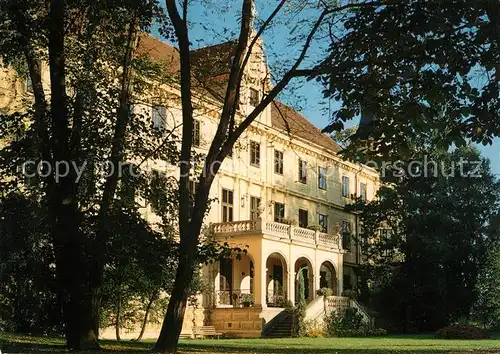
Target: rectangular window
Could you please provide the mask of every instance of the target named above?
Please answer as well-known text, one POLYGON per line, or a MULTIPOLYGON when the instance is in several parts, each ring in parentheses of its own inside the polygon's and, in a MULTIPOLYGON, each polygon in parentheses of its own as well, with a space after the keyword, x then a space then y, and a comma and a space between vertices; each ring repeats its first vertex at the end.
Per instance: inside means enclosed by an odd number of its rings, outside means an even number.
POLYGON ((201 134, 200 127, 200 121, 198 120, 194 120, 193 123, 193 146, 195 147, 199 147, 200 145, 200 132, 201 134))
POLYGON ((306 182, 307 184, 307 162, 301 159, 300 158, 298 162, 299 166, 299 175, 298 177, 300 182, 305 184, 306 182))
POLYGON ((285 217, 285 205, 282 203, 275 202, 274 207, 274 221, 277 222, 283 222, 283 221, 285 217))
POLYGON ((151 199, 150 197, 151 210, 158 215, 161 211, 161 207, 163 186, 163 177, 161 171, 153 170, 152 173, 152 177, 150 187, 151 199))
POLYGON ((257 197, 253 197, 253 195, 250 200, 250 219, 253 220, 258 218, 259 216, 260 218, 260 207, 261 199, 257 197))
POLYGON ((127 205, 135 205, 136 188, 137 182, 134 177, 136 176, 137 171, 137 167, 132 164, 126 164, 121 167, 122 176, 120 180, 120 185, 119 192, 120 198, 123 203, 127 205))
POLYGON ((258 167, 260 164, 260 145, 258 142, 252 141, 250 143, 250 164, 258 167))
POLYGON ((326 233, 328 232, 328 219, 327 215, 321 214, 319 214, 318 217, 318 223, 321 228, 321 232, 326 233))
POLYGON ((344 282, 343 286, 344 290, 351 290, 352 288, 352 283, 351 276, 347 274, 344 274, 344 282))
POLYGON ((191 196, 194 196, 198 188, 199 184, 199 181, 189 180, 189 191, 191 196))
POLYGON ((323 167, 319 167, 318 170, 318 185, 319 189, 321 189, 326 190, 327 186, 326 170, 327 169, 323 167))
POLYGON ((380 239, 380 243, 383 248, 382 251, 382 255, 385 257, 389 257, 393 255, 394 250, 392 246, 390 245, 392 244, 391 239, 392 234, 391 233, 391 229, 379 229, 380 239))
POLYGON ((361 200, 366 201, 367 199, 367 184, 361 182, 360 185, 360 196, 361 200))
POLYGON ((299 227, 306 228, 307 228, 308 224, 308 211, 303 209, 299 209, 299 227))
POLYGON ((274 150, 274 172, 277 174, 283 175, 283 152, 278 150, 274 150))
POLYGON ((233 191, 222 189, 222 221, 225 222, 232 222, 233 220, 233 191))
POLYGON ((349 177, 345 176, 343 176, 342 179, 342 196, 344 197, 348 197, 349 195, 349 177))
POLYGON ((163 106, 162 106, 157 105, 153 106, 152 114, 153 126, 154 129, 159 131, 163 131, 165 128, 166 108, 163 106))
POLYGON ((351 223, 348 221, 342 221, 342 244, 344 249, 349 250, 351 249, 351 223))
POLYGON ((256 89, 252 88, 250 88, 250 105, 253 105, 251 106, 256 107, 259 103, 259 93, 256 89))
POLYGON ((28 74, 26 78, 26 91, 29 92, 33 92, 33 86, 31 78, 32 77, 28 74))
POLYGON ((133 118, 131 117, 133 116, 135 107, 134 108, 134 103, 133 103, 129 101, 128 104, 128 114, 129 118, 133 118))

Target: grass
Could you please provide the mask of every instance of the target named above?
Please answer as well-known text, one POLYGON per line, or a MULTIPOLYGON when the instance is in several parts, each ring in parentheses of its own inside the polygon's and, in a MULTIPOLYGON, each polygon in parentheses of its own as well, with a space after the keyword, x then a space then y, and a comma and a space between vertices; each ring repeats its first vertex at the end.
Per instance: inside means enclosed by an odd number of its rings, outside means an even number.
MULTIPOLYGON (((442 340, 434 339, 430 334, 413 336, 393 336, 373 338, 300 338, 266 339, 231 339, 181 340, 179 347, 179 351, 186 354, 197 353, 209 354, 214 353, 291 353, 295 354, 312 353, 364 354, 429 353, 500 353, 500 339, 476 340, 442 340)), ((33 337, 10 334, 0 334, 0 349, 5 353, 65 353, 64 340, 60 338, 44 337, 33 337)), ((101 341, 104 353, 146 353, 152 349, 153 341, 139 343, 125 341, 121 342, 113 341, 101 341)))

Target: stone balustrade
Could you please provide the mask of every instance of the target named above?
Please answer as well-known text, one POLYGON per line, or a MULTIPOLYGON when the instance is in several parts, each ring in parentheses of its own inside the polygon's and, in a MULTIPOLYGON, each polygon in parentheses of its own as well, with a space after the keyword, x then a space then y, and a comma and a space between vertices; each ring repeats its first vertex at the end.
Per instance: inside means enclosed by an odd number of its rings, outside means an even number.
POLYGON ((212 231, 214 235, 223 237, 250 234, 261 234, 282 240, 287 239, 291 241, 305 243, 317 246, 340 249, 341 247, 339 234, 334 234, 324 233, 309 229, 272 221, 264 221, 258 217, 258 219, 221 223, 216 223, 211 225, 212 231))

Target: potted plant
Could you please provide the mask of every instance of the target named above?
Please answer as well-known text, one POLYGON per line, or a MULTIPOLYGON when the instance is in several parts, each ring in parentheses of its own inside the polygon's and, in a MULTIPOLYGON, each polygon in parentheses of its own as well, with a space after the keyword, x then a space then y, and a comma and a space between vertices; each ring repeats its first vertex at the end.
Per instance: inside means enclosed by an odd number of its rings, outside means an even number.
POLYGON ((318 225, 309 225, 308 224, 307 229, 314 231, 322 231, 323 227, 322 229, 322 226, 318 225))
POLYGON ((292 226, 296 226, 297 224, 297 220, 293 219, 283 218, 281 221, 281 223, 286 224, 292 226))
POLYGON ((318 296, 324 296, 325 298, 331 296, 333 296, 333 290, 329 288, 325 287, 322 288, 317 290, 317 292, 316 292, 318 296))
POLYGON ((238 298, 238 294, 234 293, 233 292, 232 297, 233 303, 232 301, 233 307, 239 307, 238 298))
POLYGON ((243 305, 243 307, 250 307, 253 301, 253 298, 252 294, 242 294, 241 297, 241 301, 243 305))

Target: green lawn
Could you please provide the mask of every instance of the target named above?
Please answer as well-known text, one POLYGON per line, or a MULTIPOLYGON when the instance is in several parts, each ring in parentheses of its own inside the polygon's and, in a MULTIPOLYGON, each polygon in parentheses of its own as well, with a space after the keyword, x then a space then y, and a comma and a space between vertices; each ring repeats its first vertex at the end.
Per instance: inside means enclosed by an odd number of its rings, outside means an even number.
MULTIPOLYGON (((273 353, 333 353, 346 354, 363 353, 367 354, 398 353, 500 353, 500 339, 478 340, 438 340, 428 336, 393 336, 391 337, 369 338, 301 338, 279 339, 254 339, 182 340, 179 348, 181 353, 273 353)), ((5 353, 58 353, 65 352, 63 339, 53 338, 32 337, 7 334, 0 334, 0 349, 5 353)), ((107 341, 102 341, 104 352, 133 354, 134 353, 144 353, 150 350, 152 346, 151 342, 142 343, 107 341)))

